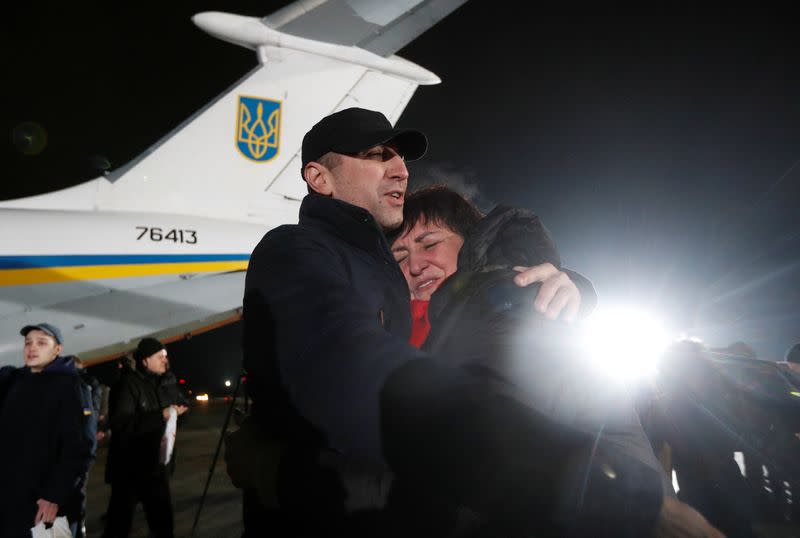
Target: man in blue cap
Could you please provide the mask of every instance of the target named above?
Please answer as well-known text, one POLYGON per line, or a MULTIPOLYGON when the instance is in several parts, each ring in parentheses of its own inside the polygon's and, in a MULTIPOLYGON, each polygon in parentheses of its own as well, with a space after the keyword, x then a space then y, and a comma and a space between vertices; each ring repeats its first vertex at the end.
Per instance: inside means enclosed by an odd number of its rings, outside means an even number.
POLYGON ((85 411, 81 395, 81 383, 71 357, 61 356, 64 342, 60 330, 47 322, 23 327, 19 333, 24 337, 24 366, 20 368, 7 367, 0 370, 0 429, 4 439, 0 446, 0 475, 4 484, 0 489, 0 536, 6 538, 29 537, 33 527, 40 522, 51 523, 60 515, 65 515, 66 508, 76 495, 78 484, 87 471, 93 457, 94 440, 87 437, 84 425, 85 411))

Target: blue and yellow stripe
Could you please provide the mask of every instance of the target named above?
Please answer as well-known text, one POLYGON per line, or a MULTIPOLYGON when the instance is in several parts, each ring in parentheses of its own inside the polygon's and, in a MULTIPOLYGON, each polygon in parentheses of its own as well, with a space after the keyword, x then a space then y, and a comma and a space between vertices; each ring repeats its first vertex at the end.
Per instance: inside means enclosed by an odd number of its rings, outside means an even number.
POLYGON ((192 254, 136 255, 126 254, 124 255, 72 255, 50 256, 0 256, 0 286, 11 286, 85 280, 150 276, 169 274, 182 274, 246 270, 250 254, 192 254))

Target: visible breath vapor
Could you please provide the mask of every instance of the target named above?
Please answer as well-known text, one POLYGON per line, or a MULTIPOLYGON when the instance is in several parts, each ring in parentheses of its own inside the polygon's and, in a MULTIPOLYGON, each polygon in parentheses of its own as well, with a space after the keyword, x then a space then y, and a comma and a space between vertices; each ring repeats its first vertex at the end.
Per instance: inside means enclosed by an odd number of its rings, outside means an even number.
POLYGON ((412 192, 431 185, 444 184, 474 203, 482 212, 486 213, 492 209, 496 204, 482 194, 478 185, 470 173, 455 169, 452 165, 438 164, 422 164, 415 167, 409 181, 409 191, 412 192))

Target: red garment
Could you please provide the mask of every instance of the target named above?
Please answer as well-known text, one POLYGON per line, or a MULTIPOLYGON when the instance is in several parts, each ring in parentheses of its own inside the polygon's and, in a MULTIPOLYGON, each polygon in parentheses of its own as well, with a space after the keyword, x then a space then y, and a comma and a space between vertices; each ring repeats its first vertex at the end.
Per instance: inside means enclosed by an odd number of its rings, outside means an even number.
POLYGON ((409 339, 410 344, 417 348, 421 348, 425 341, 430 331, 430 325, 428 317, 428 309, 429 301, 425 300, 421 300, 411 299, 410 304, 412 322, 411 335, 409 339))

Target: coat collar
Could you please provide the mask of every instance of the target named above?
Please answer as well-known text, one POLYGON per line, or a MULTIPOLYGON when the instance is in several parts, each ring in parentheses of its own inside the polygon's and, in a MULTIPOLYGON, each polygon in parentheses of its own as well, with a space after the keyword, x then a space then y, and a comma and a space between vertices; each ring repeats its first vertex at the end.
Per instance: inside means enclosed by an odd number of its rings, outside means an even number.
POLYGON ((309 194, 303 199, 299 214, 299 221, 301 225, 324 229, 328 233, 345 241, 369 253, 381 252, 383 258, 389 258, 394 262, 385 236, 373 217, 367 210, 343 201, 315 194, 309 194))
MULTIPOLYGON (((73 356, 61 356, 59 355, 42 369, 40 373, 49 375, 54 374, 78 374, 74 364, 73 356)), ((26 373, 33 375, 38 375, 31 372, 30 368, 24 365, 20 370, 26 373)))

